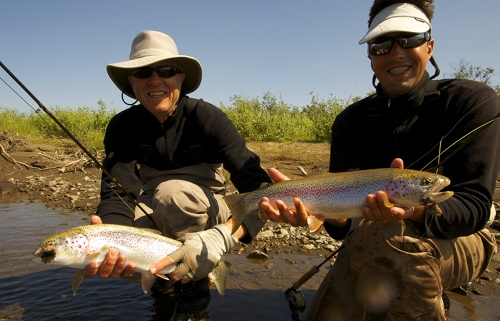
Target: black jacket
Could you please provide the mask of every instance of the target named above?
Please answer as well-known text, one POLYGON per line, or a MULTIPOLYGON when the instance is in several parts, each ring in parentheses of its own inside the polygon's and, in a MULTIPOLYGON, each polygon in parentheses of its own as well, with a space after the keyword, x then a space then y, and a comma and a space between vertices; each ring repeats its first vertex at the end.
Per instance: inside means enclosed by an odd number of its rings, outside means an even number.
MULTIPOLYGON (((439 172, 451 179, 451 185, 445 189, 454 191, 453 197, 439 204, 444 214, 440 216, 426 214, 424 232, 427 237, 444 238, 450 239, 474 233, 483 228, 489 217, 496 180, 500 169, 500 121, 496 121, 462 139, 466 135, 499 115, 500 107, 496 93, 485 84, 468 80, 458 79, 430 80, 427 72, 416 88, 404 96, 393 99, 384 98, 379 85, 376 95, 371 96, 349 106, 336 118, 332 127, 332 135, 330 171, 337 172, 353 169, 387 168, 395 157, 402 158, 406 168, 421 170, 430 168, 438 164, 439 151, 441 151, 440 161, 446 160, 440 168, 439 172)), ((340 231, 327 226, 332 236, 339 239, 345 236, 346 230, 340 231)))
MULTIPOLYGON (((108 125, 104 140, 106 156, 103 165, 117 180, 127 192, 137 199, 142 186, 136 164, 146 165, 156 170, 169 170, 202 163, 216 164, 221 163, 231 176, 231 180, 238 191, 245 192, 257 189, 262 183, 272 181, 261 167, 259 157, 250 151, 232 123, 220 109, 202 100, 183 97, 179 103, 176 112, 162 124, 142 105, 133 106, 115 115, 108 125)), ((134 205, 119 188, 110 188, 111 180, 104 172, 101 190, 101 201, 97 208, 97 213, 105 223, 132 225, 134 216, 132 210, 134 205)), ((257 217, 252 220, 246 220, 245 224, 252 237, 261 229, 262 223, 257 217)))

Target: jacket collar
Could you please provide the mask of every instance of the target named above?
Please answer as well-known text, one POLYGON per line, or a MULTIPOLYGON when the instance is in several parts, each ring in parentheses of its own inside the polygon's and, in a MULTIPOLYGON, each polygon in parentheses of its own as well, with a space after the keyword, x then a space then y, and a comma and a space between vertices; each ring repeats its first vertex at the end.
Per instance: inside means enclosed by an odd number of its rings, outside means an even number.
POLYGON ((379 83, 376 88, 377 98, 377 105, 381 108, 387 107, 391 107, 391 108, 400 106, 407 107, 417 107, 421 105, 426 97, 429 88, 428 87, 431 82, 428 72, 426 71, 423 76, 421 80, 416 87, 406 94, 395 98, 389 98, 385 96, 382 91, 381 84, 379 83))

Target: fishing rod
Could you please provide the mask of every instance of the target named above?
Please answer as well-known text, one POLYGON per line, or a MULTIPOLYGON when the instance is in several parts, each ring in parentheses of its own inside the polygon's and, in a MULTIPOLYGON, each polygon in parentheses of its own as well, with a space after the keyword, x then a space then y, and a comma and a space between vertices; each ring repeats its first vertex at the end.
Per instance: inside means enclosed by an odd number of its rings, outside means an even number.
POLYGON ((318 273, 321 266, 323 265, 336 255, 344 246, 343 244, 339 247, 319 264, 314 266, 308 271, 304 274, 289 288, 284 292, 287 301, 290 309, 292 313, 291 316, 293 321, 300 321, 299 314, 303 312, 306 307, 306 303, 305 298, 302 292, 297 290, 313 276, 318 273))
POLYGON ((151 216, 140 204, 118 181, 112 174, 107 171, 101 163, 88 151, 68 129, 47 109, 38 98, 31 93, 31 91, 14 75, 0 60, 0 65, 5 72, 32 98, 37 104, 70 138, 73 142, 77 144, 80 148, 93 162, 100 170, 108 176, 111 180, 132 202, 136 206, 154 223, 154 221, 151 216))

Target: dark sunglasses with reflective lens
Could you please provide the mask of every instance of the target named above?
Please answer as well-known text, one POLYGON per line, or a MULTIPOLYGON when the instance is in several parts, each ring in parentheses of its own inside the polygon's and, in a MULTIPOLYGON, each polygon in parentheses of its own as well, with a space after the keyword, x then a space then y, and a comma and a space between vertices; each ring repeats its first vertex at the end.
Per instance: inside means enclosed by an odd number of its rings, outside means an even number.
POLYGON ((168 78, 172 77, 177 74, 178 74, 183 72, 179 69, 173 66, 161 66, 159 67, 146 67, 138 69, 133 69, 131 73, 135 78, 142 78, 140 79, 148 78, 151 76, 153 71, 155 71, 158 76, 164 78, 168 78))
POLYGON ((430 33, 428 32, 417 34, 403 34, 396 37, 381 37, 377 38, 372 42, 368 44, 368 53, 374 56, 379 56, 387 54, 390 52, 395 42, 397 42, 401 48, 407 49, 419 47, 420 46, 431 39, 430 33))

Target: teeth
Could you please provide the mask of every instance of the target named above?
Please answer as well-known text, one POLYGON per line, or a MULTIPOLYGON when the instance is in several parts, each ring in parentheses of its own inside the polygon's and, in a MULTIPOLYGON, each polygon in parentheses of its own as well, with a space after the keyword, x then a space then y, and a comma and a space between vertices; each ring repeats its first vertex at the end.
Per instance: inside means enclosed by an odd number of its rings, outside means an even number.
POLYGON ((393 74, 401 74, 405 72, 405 71, 409 69, 409 67, 400 67, 402 68, 397 68, 389 70, 390 73, 393 74))
POLYGON ((153 97, 156 97, 161 96, 165 94, 165 92, 150 92, 149 95, 153 97))

